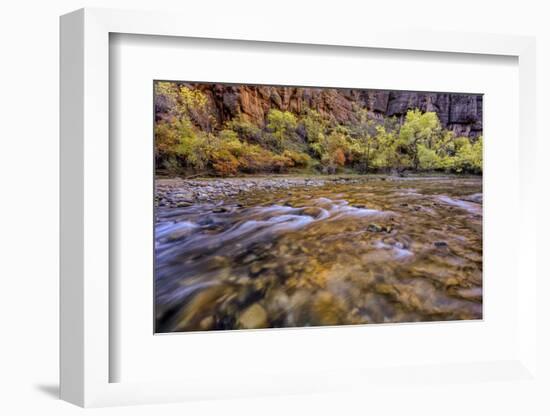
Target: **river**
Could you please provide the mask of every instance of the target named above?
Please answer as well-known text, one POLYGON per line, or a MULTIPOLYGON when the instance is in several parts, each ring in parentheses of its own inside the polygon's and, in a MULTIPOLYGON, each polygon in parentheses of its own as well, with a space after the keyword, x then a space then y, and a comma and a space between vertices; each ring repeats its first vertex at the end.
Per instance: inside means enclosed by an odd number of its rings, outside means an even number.
POLYGON ((377 177, 342 183, 330 183, 320 186, 295 186, 282 189, 259 187, 221 199, 158 207, 156 211, 155 248, 156 267, 155 288, 156 332, 162 332, 340 325, 482 319, 482 180, 478 177, 452 177, 415 177, 409 178, 377 177))

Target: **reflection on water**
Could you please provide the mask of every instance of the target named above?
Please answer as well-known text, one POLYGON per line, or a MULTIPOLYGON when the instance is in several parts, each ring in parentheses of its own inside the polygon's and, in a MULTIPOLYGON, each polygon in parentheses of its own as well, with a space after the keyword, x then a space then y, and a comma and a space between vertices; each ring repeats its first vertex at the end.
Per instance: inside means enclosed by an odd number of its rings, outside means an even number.
POLYGON ((156 278, 155 283, 157 332, 250 328, 478 319, 482 317, 482 207, 480 178, 414 178, 395 180, 378 179, 359 183, 293 188, 280 191, 252 191, 233 199, 214 204, 201 203, 181 208, 160 207, 157 211, 156 238, 156 278))

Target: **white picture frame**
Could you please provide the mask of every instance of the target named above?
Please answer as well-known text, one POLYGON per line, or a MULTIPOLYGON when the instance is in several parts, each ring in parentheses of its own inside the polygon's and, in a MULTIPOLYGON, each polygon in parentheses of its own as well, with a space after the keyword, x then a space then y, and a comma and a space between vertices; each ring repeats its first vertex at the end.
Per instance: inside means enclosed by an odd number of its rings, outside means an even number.
POLYGON ((517 317, 520 327, 518 354, 508 360, 456 364, 451 362, 438 365, 417 365, 412 378, 428 385, 446 378, 475 383, 488 379, 516 382, 541 383, 536 361, 537 327, 535 250, 529 249, 536 240, 536 217, 526 214, 537 212, 533 179, 535 170, 536 113, 535 40, 529 37, 464 33, 434 33, 429 31, 411 30, 350 28, 330 34, 312 25, 307 31, 291 27, 281 32, 278 26, 267 23, 249 30, 245 34, 237 33, 231 23, 222 19, 210 26, 188 19, 173 13, 125 11, 102 9, 83 9, 61 17, 61 340, 61 398, 82 407, 181 401, 202 398, 255 396, 265 394, 320 392, 348 388, 340 381, 347 377, 360 390, 365 386, 392 382, 395 377, 404 378, 412 371, 387 368, 365 371, 336 370, 321 380, 317 374, 292 374, 288 372, 254 383, 239 382, 229 388, 205 379, 140 383, 110 382, 109 366, 115 358, 109 348, 110 272, 109 246, 110 230, 109 86, 109 35, 115 33, 313 45, 329 45, 340 47, 373 48, 467 54, 503 55, 517 58, 519 63, 519 134, 522 140, 519 152, 520 176, 520 217, 517 265, 510 265, 523 273, 517 296, 517 317))

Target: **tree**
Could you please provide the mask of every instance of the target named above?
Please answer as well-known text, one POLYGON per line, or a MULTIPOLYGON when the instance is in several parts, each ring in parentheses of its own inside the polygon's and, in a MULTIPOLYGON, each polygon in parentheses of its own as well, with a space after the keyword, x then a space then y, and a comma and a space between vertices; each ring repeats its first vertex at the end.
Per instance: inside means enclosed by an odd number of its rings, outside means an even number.
POLYGON ((483 137, 479 136, 478 140, 474 143, 473 148, 472 166, 473 166, 475 172, 477 173, 481 173, 483 169, 483 137))
POLYGON ((324 119, 319 112, 308 108, 302 120, 306 134, 307 141, 311 144, 320 142, 324 139, 325 133, 327 126, 327 120, 324 119))
POLYGON ((375 121, 370 119, 367 109, 363 108, 357 108, 355 112, 357 121, 353 122, 350 128, 353 139, 353 149, 354 159, 360 167, 360 170, 365 173, 369 170, 372 160, 374 157, 374 151, 377 128, 375 121))
POLYGON ((399 134, 400 145, 402 149, 406 151, 411 160, 412 168, 416 170, 419 168, 418 146, 423 144, 426 148, 431 149, 437 136, 441 131, 441 126, 436 112, 430 112, 422 113, 419 109, 408 110, 404 123, 401 128, 399 134))
POLYGON ((423 144, 419 144, 417 147, 418 151, 418 160, 419 168, 425 170, 431 170, 436 169, 440 167, 440 159, 435 150, 430 149, 423 144))
POLYGON ((266 128, 270 129, 277 140, 280 151, 284 150, 285 146, 295 135, 297 124, 296 117, 292 113, 285 111, 280 111, 276 109, 271 109, 268 114, 267 118, 268 122, 266 128))
POLYGON ((384 126, 377 126, 376 129, 375 141, 377 146, 372 159, 372 167, 376 169, 383 170, 394 168, 401 168, 409 164, 407 155, 398 151, 398 145, 399 143, 397 135, 393 130, 387 131, 384 126))
POLYGON ((472 144, 469 138, 465 137, 460 137, 455 139, 456 154, 451 158, 450 169, 458 173, 466 172, 475 173, 482 173, 482 152, 483 140, 481 136, 472 144))
POLYGON ((320 160, 321 166, 324 173, 335 173, 339 168, 343 167, 350 158, 352 149, 351 137, 350 137, 348 129, 342 126, 338 126, 327 136, 323 136, 322 140, 312 145, 312 149, 320 160))

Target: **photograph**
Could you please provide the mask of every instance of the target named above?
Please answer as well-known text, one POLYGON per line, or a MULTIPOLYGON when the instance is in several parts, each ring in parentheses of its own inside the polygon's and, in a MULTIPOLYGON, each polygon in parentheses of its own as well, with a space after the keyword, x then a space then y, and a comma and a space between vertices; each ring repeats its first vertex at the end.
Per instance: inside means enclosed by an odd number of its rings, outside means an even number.
POLYGON ((154 162, 154 333, 284 328, 479 320, 483 319, 483 94, 473 93, 369 89, 200 82, 181 80, 153 80, 154 162))

